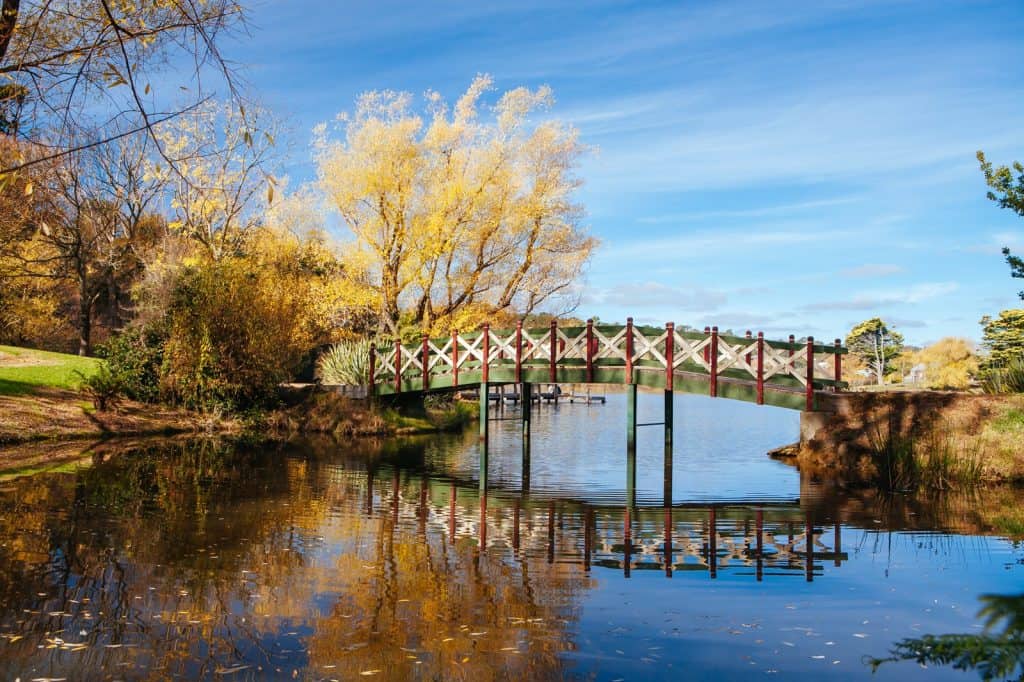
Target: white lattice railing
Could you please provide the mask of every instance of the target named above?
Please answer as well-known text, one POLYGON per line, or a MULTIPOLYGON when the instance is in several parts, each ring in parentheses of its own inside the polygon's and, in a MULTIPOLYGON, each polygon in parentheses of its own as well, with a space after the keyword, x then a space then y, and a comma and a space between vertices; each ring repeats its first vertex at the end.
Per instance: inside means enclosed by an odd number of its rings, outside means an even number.
POLYGON ((701 374, 709 376, 711 395, 717 395, 718 381, 747 381, 756 384, 760 403, 764 388, 797 390, 804 389, 809 396, 815 389, 841 387, 841 356, 846 352, 838 342, 830 346, 816 345, 811 337, 798 343, 791 335, 789 341, 768 341, 761 334, 742 337, 720 335, 715 327, 702 332, 678 330, 670 322, 664 329, 632 325, 596 325, 589 321, 584 327, 560 327, 553 323, 547 328, 534 329, 492 330, 486 325, 481 332, 433 339, 425 338, 417 345, 396 344, 374 351, 372 384, 393 386, 395 391, 428 390, 444 376, 446 386, 459 386, 461 372, 475 372, 474 382, 486 381, 491 368, 512 369, 518 382, 524 370, 548 369, 548 381, 557 382, 562 369, 584 370, 585 381, 593 382, 602 370, 621 369, 623 382, 635 381, 639 373, 665 372, 665 387, 671 390, 675 374, 701 374))

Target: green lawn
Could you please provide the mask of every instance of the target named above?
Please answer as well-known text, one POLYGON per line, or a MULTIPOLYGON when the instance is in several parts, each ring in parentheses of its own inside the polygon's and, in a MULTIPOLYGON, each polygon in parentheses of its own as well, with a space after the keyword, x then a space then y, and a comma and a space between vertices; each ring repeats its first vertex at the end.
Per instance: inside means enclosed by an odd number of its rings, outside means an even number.
POLYGON ((97 371, 101 361, 95 358, 86 358, 72 355, 0 345, 0 395, 22 395, 30 393, 39 388, 77 389, 82 379, 76 371, 88 376, 97 371))

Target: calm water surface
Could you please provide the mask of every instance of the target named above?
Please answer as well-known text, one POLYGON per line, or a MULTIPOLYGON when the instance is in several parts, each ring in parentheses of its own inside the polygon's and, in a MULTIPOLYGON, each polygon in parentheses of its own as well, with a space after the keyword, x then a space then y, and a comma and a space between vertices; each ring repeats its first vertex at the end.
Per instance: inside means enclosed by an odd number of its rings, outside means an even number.
MULTIPOLYGON (((610 395, 608 405, 545 407, 535 414, 532 448, 525 463, 514 409, 492 425, 486 496, 479 489, 480 448, 474 434, 351 446, 319 441, 271 448, 235 447, 207 442, 165 443, 98 460, 77 472, 37 474, 0 485, 0 678, 28 680, 183 679, 634 679, 865 678, 872 675, 866 657, 885 655, 897 640, 932 633, 980 633, 979 596, 1020 593, 1024 584, 1024 546, 999 536, 999 515, 1022 501, 1014 490, 969 497, 922 499, 841 495, 764 456, 768 449, 795 439, 799 414, 722 400, 678 396, 672 467, 666 467, 660 427, 641 428, 634 487, 627 480, 622 396, 610 395)), ((876 679, 976 679, 978 673, 899 662, 881 666, 876 679)), ((660 421, 661 396, 641 394, 640 421, 660 421)))

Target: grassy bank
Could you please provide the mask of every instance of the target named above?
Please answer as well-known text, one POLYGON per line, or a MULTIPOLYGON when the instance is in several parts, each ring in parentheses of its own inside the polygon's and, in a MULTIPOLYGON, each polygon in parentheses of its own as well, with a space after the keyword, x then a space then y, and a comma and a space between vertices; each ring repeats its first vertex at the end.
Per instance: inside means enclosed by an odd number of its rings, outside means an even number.
POLYGON ((0 395, 9 396, 31 394, 41 389, 58 389, 72 391, 77 389, 83 378, 94 374, 99 368, 101 361, 97 359, 44 351, 0 345, 0 395))
POLYGON ((1024 484, 1024 395, 999 396, 946 392, 919 392, 859 394, 841 397, 836 410, 812 436, 801 443, 797 451, 797 463, 807 472, 853 485, 872 485, 884 490, 957 489, 995 483, 1024 484))
POLYGON ((77 390, 83 379, 97 372, 102 362, 97 359, 0 345, 0 444, 13 444, 37 441, 105 438, 115 436, 163 435, 194 432, 235 432, 240 427, 235 421, 217 416, 202 415, 170 407, 149 405, 124 400, 114 409, 99 411, 77 390))

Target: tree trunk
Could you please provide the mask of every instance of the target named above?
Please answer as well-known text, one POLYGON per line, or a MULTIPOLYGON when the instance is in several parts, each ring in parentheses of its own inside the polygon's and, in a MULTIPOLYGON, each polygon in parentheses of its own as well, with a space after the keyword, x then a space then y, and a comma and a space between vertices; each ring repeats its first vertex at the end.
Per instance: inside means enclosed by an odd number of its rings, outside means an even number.
POLYGON ((84 276, 79 276, 79 293, 80 297, 78 318, 79 334, 79 347, 78 354, 81 356, 88 356, 91 351, 92 298, 88 289, 87 282, 84 276))
POLYGON ((3 0, 0 10, 0 65, 4 63, 4 58, 10 42, 13 36, 19 12, 20 0, 3 0))

